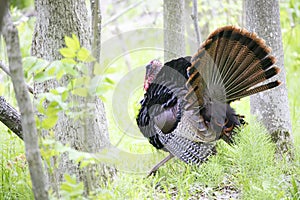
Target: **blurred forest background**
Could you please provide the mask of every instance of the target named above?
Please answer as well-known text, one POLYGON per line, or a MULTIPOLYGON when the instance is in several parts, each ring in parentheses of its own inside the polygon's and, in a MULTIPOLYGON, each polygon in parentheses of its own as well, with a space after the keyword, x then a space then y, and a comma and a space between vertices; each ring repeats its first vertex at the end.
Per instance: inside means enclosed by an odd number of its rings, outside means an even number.
MULTIPOLYGON (((144 179, 146 170, 137 173, 133 170, 120 167, 120 171, 115 179, 90 194, 91 199, 220 199, 236 198, 249 199, 300 199, 300 103, 299 99, 300 71, 300 0, 280 0, 281 25, 283 38, 285 67, 287 72, 287 83, 295 149, 295 160, 289 163, 268 158, 274 158, 274 148, 262 127, 250 116, 249 99, 236 102, 234 106, 246 119, 251 125, 243 130, 239 139, 240 143, 236 148, 231 148, 220 142, 219 149, 219 154, 197 169, 187 166, 179 161, 174 160, 161 169, 155 177, 144 179), (258 142, 252 144, 253 139, 258 142), (262 159, 267 162, 261 163, 262 159)), ((142 89, 145 65, 155 58, 163 61, 163 1, 155 0, 138 1, 128 0, 102 0, 101 4, 102 20, 102 30, 101 65, 109 84, 103 87, 104 93, 100 95, 105 104, 110 142, 122 151, 143 156, 155 153, 160 157, 164 157, 164 153, 158 153, 141 134, 136 126, 135 119, 139 106, 139 101, 143 96, 142 89)), ((1 165, 0 169, 1 179, 0 199, 33 199, 29 174, 24 153, 24 143, 13 133, 0 123, 0 135, 1 165)), ((226 25, 237 25, 244 28, 243 1, 239 0, 198 0, 198 16, 201 35, 203 40, 216 28, 226 25)), ((22 58, 29 57, 35 21, 34 0, 12 0, 10 8, 14 22, 18 29, 21 45, 22 58)), ((198 47, 192 19, 192 1, 186 0, 185 23, 186 27, 186 55, 192 55, 198 47)), ((0 69, 0 96, 4 96, 11 105, 17 106, 12 84, 10 78, 0 69)), ((61 190, 66 192, 61 195, 67 199, 80 199, 83 192, 82 184, 70 178, 61 190)), ((24 67, 26 80, 29 85, 33 85, 32 69, 24 67)), ((5 46, 0 45, 0 60, 6 60, 5 46)), ((4 43, 2 37, 0 43, 4 43)))

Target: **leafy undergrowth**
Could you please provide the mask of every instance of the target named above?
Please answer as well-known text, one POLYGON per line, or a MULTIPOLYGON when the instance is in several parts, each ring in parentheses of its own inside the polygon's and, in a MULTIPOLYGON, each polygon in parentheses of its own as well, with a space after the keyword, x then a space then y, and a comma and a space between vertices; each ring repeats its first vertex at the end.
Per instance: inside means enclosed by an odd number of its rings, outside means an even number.
POLYGON ((251 126, 249 125, 243 128, 235 138, 236 144, 231 147, 224 142, 220 141, 217 148, 219 153, 215 156, 212 156, 207 162, 198 167, 186 165, 178 160, 174 159, 170 161, 164 166, 160 168, 156 175, 148 178, 144 175, 138 175, 128 174, 120 172, 117 179, 111 183, 103 190, 97 192, 97 199, 296 199, 300 199, 300 162, 299 147, 295 152, 295 160, 291 163, 275 159, 275 146, 270 140, 265 130, 258 123, 250 122, 251 126))
MULTIPOLYGON (((274 155, 275 151, 275 146, 270 140, 264 128, 252 120, 250 120, 249 125, 243 128, 235 138, 235 145, 231 146, 222 141, 217 144, 218 154, 212 157, 205 163, 198 167, 187 165, 176 159, 173 159, 164 166, 160 168, 156 175, 146 178, 146 174, 138 174, 119 172, 115 180, 93 191, 89 199, 291 199, 296 200, 300 199, 300 148, 298 143, 295 143, 295 158, 290 164, 282 160, 276 160, 274 155)), ((1 150, 2 154, 1 165, 1 182, 0 199, 33 199, 28 171, 23 152, 24 147, 21 141, 12 134, 2 134, 2 143, 1 150)))
POLYGON ((29 174, 28 167, 24 153, 24 146, 23 142, 19 138, 9 131, 5 131, 5 129, 1 124, 0 129, 0 142, 1 140, 0 149, 1 154, 0 165, 1 163, 0 172, 1 176, 0 185, 0 199, 33 199, 33 196, 31 188, 31 184, 29 174))

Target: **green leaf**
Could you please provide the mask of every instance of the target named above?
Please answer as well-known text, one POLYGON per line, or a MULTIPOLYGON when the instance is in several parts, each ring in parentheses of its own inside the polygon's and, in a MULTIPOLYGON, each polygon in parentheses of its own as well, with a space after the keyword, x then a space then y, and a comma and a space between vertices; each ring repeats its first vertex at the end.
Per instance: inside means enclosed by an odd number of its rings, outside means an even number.
POLYGON ((87 67, 88 66, 83 63, 78 63, 76 66, 76 68, 80 73, 84 75, 88 75, 89 73, 89 68, 87 67))
POLYGON ((96 90, 99 85, 100 82, 102 78, 101 76, 94 76, 91 80, 90 82, 89 89, 90 94, 93 95, 95 94, 96 90))
POLYGON ((111 89, 112 89, 112 85, 106 82, 102 82, 97 88, 96 90, 96 94, 97 96, 101 96, 106 92, 111 89))
POLYGON ((74 49, 66 48, 62 48, 58 51, 60 51, 61 55, 65 57, 66 58, 74 58, 76 55, 76 51, 72 50, 74 49))
POLYGON ((75 44, 75 48, 76 50, 80 49, 80 42, 78 38, 75 34, 72 34, 72 37, 75 44))
POLYGON ((87 166, 93 163, 89 163, 91 162, 89 161, 84 160, 80 162, 80 169, 82 169, 87 166))
POLYGON ((53 76, 55 73, 57 69, 54 67, 47 69, 46 71, 48 75, 53 76))
POLYGON ((104 81, 110 84, 114 84, 115 82, 111 79, 109 77, 105 77, 104 81))
POLYGON ((55 126, 58 119, 58 115, 53 115, 55 116, 51 116, 43 120, 41 125, 42 127, 42 128, 46 129, 50 129, 55 126))
POLYGON ((88 92, 87 88, 86 88, 80 87, 82 88, 77 88, 73 89, 72 94, 77 95, 83 97, 87 97, 88 92))
POLYGON ((37 105, 37 109, 39 113, 44 114, 45 110, 44 105, 43 104, 46 98, 44 96, 40 95, 38 95, 38 99, 40 99, 39 103, 37 105))
POLYGON ((76 179, 72 177, 68 174, 64 174, 64 179, 65 177, 66 182, 74 184, 76 184, 76 179))
POLYGON ((45 113, 46 117, 46 118, 42 120, 42 128, 49 129, 55 126, 56 123, 58 119, 58 113, 60 109, 57 105, 59 104, 56 102, 51 102, 48 106, 45 113))
POLYGON ((42 72, 37 73, 34 77, 34 80, 37 82, 42 82, 56 78, 54 77, 56 76, 51 76, 46 74, 46 73, 42 71, 42 72))
POLYGON ((67 36, 66 35, 65 40, 66 46, 70 49, 75 50, 73 51, 77 51, 80 47, 80 45, 79 47, 77 41, 73 39, 73 36, 72 38, 67 36))
POLYGON ((91 80, 90 77, 86 76, 82 76, 84 77, 80 77, 74 80, 74 85, 75 89, 76 87, 87 86, 89 85, 91 80))
POLYGON ((65 58, 61 59, 62 64, 63 63, 70 64, 77 64, 75 60, 71 58, 65 58))
POLYGON ((61 61, 57 60, 52 62, 51 62, 47 68, 46 67, 46 71, 49 72, 47 73, 51 75, 57 73, 57 71, 58 71, 63 67, 63 63, 61 61))
POLYGON ((56 79, 59 80, 65 75, 65 71, 63 70, 59 70, 56 75, 56 79))
POLYGON ((79 163, 80 162, 85 159, 85 154, 87 153, 76 151, 78 150, 71 149, 73 150, 68 151, 68 153, 69 159, 75 161, 79 163))
POLYGON ((39 58, 35 57, 31 56, 32 57, 26 57, 22 59, 22 60, 24 71, 27 71, 31 69, 36 63, 38 59, 39 58))
POLYGON ((35 116, 36 127, 39 129, 41 126, 41 122, 38 116, 35 116))
POLYGON ((105 70, 105 74, 114 74, 119 72, 119 68, 115 67, 109 67, 109 68, 105 70))
POLYGON ((48 61, 41 59, 37 59, 33 66, 28 70, 28 73, 34 73, 36 74, 42 71, 47 67, 48 67, 49 63, 48 61))
POLYGON ((64 62, 63 71, 68 74, 76 77, 77 75, 78 77, 78 72, 75 68, 73 64, 69 64, 65 63, 64 62))
POLYGON ((97 61, 94 66, 94 69, 93 74, 96 75, 102 75, 104 72, 99 63, 97 61))
POLYGON ((90 53, 89 50, 85 49, 87 48, 81 47, 77 54, 77 56, 78 60, 84 62, 90 62, 95 61, 95 57, 94 59, 93 57, 90 53))
POLYGON ((52 145, 53 145, 57 142, 53 139, 48 139, 50 138, 46 139, 48 138, 44 139, 43 140, 43 145, 49 145, 47 146, 52 145))
POLYGON ((83 182, 81 182, 77 183, 76 178, 75 176, 71 176, 67 174, 65 174, 64 177, 66 181, 61 184, 60 189, 61 190, 60 194, 61 194, 63 199, 77 199, 81 197, 84 190, 84 186, 83 182))
MULTIPOLYGON (((57 105, 64 110, 66 110, 68 107, 67 103, 63 102, 61 95, 57 95, 50 93, 45 93, 41 95, 48 100, 48 101, 52 103, 49 104, 53 103, 57 103, 57 105)), ((49 110, 49 105, 48 108, 49 110)))
POLYGON ((61 96, 63 101, 66 101, 69 95, 68 91, 66 91, 62 93, 61 96))
POLYGON ((54 89, 51 89, 50 92, 55 95, 60 95, 66 91, 69 90, 65 87, 58 87, 54 89))

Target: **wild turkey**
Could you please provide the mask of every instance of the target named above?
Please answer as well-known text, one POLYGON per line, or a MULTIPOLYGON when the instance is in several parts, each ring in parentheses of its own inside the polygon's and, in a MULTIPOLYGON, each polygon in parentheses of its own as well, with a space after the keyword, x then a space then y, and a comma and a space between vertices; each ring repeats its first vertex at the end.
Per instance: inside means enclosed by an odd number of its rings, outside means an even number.
POLYGON ((202 44, 196 54, 191 57, 179 58, 168 62, 163 65, 157 60, 153 60, 146 67, 146 72, 144 84, 145 93, 144 98, 141 102, 141 108, 137 117, 137 123, 140 130, 153 146, 158 149, 162 149, 170 153, 170 155, 154 167, 150 174, 156 171, 159 167, 170 159, 175 156, 187 163, 199 164, 206 160, 215 150, 215 141, 221 138, 230 143, 234 132, 234 128, 239 126, 244 123, 242 116, 236 114, 229 104, 234 101, 250 95, 270 89, 280 85, 280 81, 275 81, 267 83, 261 83, 279 73, 280 70, 274 64, 276 59, 270 54, 271 50, 256 34, 233 26, 225 26, 214 31, 202 44))

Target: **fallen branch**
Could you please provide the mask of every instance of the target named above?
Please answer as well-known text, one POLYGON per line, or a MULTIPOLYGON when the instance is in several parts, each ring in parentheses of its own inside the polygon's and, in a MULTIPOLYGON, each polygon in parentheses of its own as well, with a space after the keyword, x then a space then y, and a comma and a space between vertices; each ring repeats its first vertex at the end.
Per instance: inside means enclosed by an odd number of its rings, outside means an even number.
POLYGON ((23 140, 23 134, 22 130, 20 113, 3 98, 5 97, 0 96, 0 121, 5 125, 14 133, 21 139, 23 140))

